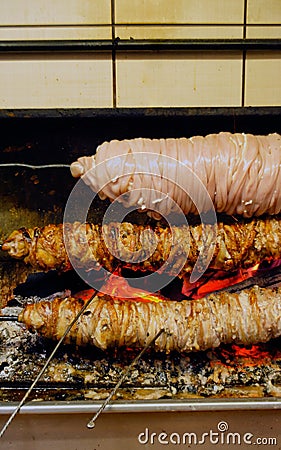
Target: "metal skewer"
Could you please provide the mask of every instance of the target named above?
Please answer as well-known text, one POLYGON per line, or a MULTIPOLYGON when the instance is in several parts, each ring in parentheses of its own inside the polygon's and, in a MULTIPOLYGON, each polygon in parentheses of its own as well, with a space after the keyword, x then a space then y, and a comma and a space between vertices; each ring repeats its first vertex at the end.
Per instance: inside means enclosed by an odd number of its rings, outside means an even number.
MULTIPOLYGON (((30 394, 33 389, 39 380, 46 370, 50 362, 53 357, 66 336, 82 314, 87 308, 97 293, 96 289, 90 299, 86 302, 78 313, 68 326, 65 331, 63 335, 60 339, 50 355, 39 373, 34 380, 24 396, 13 412, 10 416, 0 432, 0 438, 2 437, 11 423, 26 401, 30 394)), ((17 316, 0 316, 5 317, 13 318, 17 316)))
POLYGON ((18 316, 7 315, 4 315, 0 316, 0 321, 14 321, 14 322, 18 321, 18 316))
POLYGON ((88 422, 87 427, 91 429, 95 427, 95 423, 100 414, 102 413, 105 408, 109 403, 114 395, 115 395, 117 391, 128 375, 132 368, 135 364, 142 356, 146 350, 150 347, 163 332, 165 332, 164 328, 163 328, 159 330, 159 331, 154 337, 151 341, 149 341, 141 351, 133 360, 129 366, 124 370, 122 375, 112 391, 102 404, 96 413, 90 421, 88 422))
POLYGON ((57 164, 37 165, 33 165, 22 163, 0 163, 0 167, 22 167, 29 168, 34 170, 38 169, 53 168, 70 168, 70 165, 66 164, 59 163, 57 164))

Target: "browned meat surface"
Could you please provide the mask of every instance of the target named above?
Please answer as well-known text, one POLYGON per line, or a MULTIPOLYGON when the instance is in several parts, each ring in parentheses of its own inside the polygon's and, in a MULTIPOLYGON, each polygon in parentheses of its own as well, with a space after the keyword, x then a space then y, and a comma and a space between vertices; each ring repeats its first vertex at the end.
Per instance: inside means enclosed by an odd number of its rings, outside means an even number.
MULTIPOLYGON (((238 343, 246 345, 264 342, 281 335, 281 289, 264 289, 255 287, 235 294, 225 293, 214 294, 199 300, 177 302, 173 301, 164 301, 157 303, 149 303, 117 300, 104 296, 96 296, 66 337, 65 343, 73 343, 79 346, 86 345, 92 345, 104 350, 111 347, 142 347, 154 337, 162 327, 165 331, 155 342, 155 350, 168 352, 173 350, 184 352, 203 350, 217 347, 223 343, 238 343)), ((43 336, 56 340, 60 339, 67 327, 84 304, 85 300, 69 297, 64 299, 57 298, 53 301, 42 301, 38 303, 27 305, 19 317, 20 321, 24 322, 28 328, 35 330, 43 336)))
POLYGON ((281 258, 281 219, 275 218, 262 220, 254 219, 247 223, 239 222, 229 225, 218 223, 216 239, 214 229, 211 225, 204 227, 204 234, 202 225, 187 227, 186 226, 166 228, 159 226, 152 229, 148 226, 135 225, 130 223, 112 223, 104 226, 89 224, 83 224, 76 222, 72 224, 49 225, 42 228, 27 229, 23 228, 13 232, 3 244, 2 249, 9 252, 12 257, 20 258, 37 270, 47 271, 53 269, 65 271, 72 267, 65 247, 64 240, 76 266, 87 269, 102 266, 111 271, 119 259, 123 265, 135 269, 154 271, 160 269, 170 255, 168 272, 172 275, 177 274, 179 265, 184 264, 181 273, 191 272, 198 258, 200 251, 203 256, 201 262, 203 268, 210 251, 214 250, 209 267, 224 270, 231 270, 241 267, 251 267, 265 259, 276 259, 281 258))

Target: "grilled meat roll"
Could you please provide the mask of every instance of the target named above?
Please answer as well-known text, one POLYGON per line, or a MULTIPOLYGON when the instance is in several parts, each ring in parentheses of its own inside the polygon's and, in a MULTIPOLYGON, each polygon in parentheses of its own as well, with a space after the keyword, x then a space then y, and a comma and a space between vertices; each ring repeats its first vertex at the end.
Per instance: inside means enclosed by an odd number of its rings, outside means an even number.
MULTIPOLYGON (((78 346, 92 345, 103 350, 113 347, 144 347, 162 328, 166 331, 155 342, 155 350, 169 352, 173 350, 184 352, 204 350, 217 347, 223 343, 236 343, 246 345, 264 342, 281 335, 281 288, 264 289, 257 287, 234 294, 224 292, 216 294, 197 300, 177 302, 173 301, 166 301, 147 303, 132 301, 113 300, 110 296, 96 296, 85 311, 80 317, 65 339, 65 343, 72 343, 78 346)), ((69 297, 64 299, 58 298, 52 301, 44 301, 27 305, 20 315, 18 319, 30 329, 35 330, 44 337, 57 340, 61 338, 65 330, 81 308, 86 300, 69 297)))
POLYGON ((27 229, 23 228, 13 232, 2 245, 2 249, 9 252, 12 257, 20 258, 37 270, 46 271, 53 269, 64 271, 71 269, 71 265, 66 246, 71 255, 71 262, 78 267, 88 269, 98 269, 101 265, 111 272, 116 265, 116 260, 120 260, 123 265, 137 270, 160 271, 169 256, 169 267, 165 267, 165 273, 172 275, 179 273, 178 268, 184 265, 180 273, 191 272, 198 258, 199 254, 203 255, 200 263, 204 267, 210 252, 214 250, 209 266, 216 269, 231 270, 241 267, 245 268, 253 266, 263 260, 281 259, 281 219, 275 218, 262 220, 254 219, 247 223, 236 222, 230 225, 218 223, 216 237, 214 227, 210 225, 184 226, 167 228, 159 226, 153 228, 129 223, 111 223, 107 225, 82 224, 77 222, 70 224, 48 225, 42 228, 27 229))
POLYGON ((222 132, 217 134, 210 134, 205 137, 199 136, 176 139, 153 139, 141 138, 121 141, 115 140, 101 144, 97 149, 95 155, 81 157, 70 166, 73 177, 81 177, 102 198, 108 198, 112 201, 117 198, 127 207, 140 205, 141 209, 152 210, 152 215, 167 215, 173 211, 176 203, 185 214, 193 213, 198 214, 197 209, 189 196, 195 194, 193 173, 197 176, 210 196, 216 211, 225 213, 229 215, 238 214, 246 217, 259 216, 265 213, 278 214, 281 210, 281 136, 276 133, 265 136, 255 136, 251 134, 222 132), (170 196, 174 203, 166 197, 160 201, 157 191, 170 196))

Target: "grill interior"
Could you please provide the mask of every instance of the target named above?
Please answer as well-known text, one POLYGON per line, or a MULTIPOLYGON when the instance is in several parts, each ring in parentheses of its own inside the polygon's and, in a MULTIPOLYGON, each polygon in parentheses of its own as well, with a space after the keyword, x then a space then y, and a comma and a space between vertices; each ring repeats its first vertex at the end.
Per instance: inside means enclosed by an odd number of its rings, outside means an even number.
MULTIPOLYGON (((79 156, 94 153, 96 146, 105 140, 135 137, 177 137, 223 131, 265 134, 272 132, 280 132, 280 120, 281 108, 206 109, 83 111, 41 111, 8 113, 2 111, 0 155, 3 163, 22 163, 35 165, 64 163, 69 164, 79 156)), ((280 339, 247 348, 235 345, 223 346, 216 350, 185 355, 176 354, 164 355, 148 350, 132 371, 117 394, 118 399, 128 400, 161 399, 184 399, 196 397, 256 397, 281 396, 281 365, 280 339)), ((0 239, 4 238, 14 229, 24 226, 29 227, 61 222, 65 203, 75 182, 66 168, 36 170, 16 166, 0 168, 2 178, 0 208, 0 239)), ((78 349, 71 346, 62 346, 32 395, 38 400, 99 400, 105 398, 119 379, 123 369, 136 357, 136 351, 130 349, 102 352, 92 348, 78 349)), ((0 388, 3 401, 14 401, 21 398, 23 389, 30 385, 36 373, 40 370, 55 345, 29 332, 20 324, 2 322, 0 326, 0 388)), ((69 289, 74 292, 84 288, 81 281, 71 273, 59 275, 55 273, 34 274, 20 262, 10 260, 1 252, 0 262, 1 305, 5 314, 14 314, 22 304, 69 289), (16 297, 11 302, 14 288, 21 284, 15 291, 16 297)), ((280 266, 265 274, 231 289, 244 288, 257 282, 262 286, 279 284, 280 278, 280 266)), ((89 218, 95 223, 100 223, 108 203, 95 199, 95 204, 89 218)), ((136 213, 130 218, 139 222, 148 221, 145 215, 136 213)))

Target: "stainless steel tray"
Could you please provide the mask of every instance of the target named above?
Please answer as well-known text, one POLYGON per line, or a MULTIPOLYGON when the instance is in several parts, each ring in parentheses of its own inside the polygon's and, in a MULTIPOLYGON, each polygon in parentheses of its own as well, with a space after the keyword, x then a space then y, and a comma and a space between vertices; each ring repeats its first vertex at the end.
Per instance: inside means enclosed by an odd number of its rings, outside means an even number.
MULTIPOLYGON (((272 409, 276 410, 281 409, 281 398, 274 398, 251 399, 194 399, 186 401, 181 400, 175 401, 164 400, 142 401, 115 401, 105 407, 104 413, 138 413, 171 412, 202 411, 262 410, 267 410, 272 409)), ((68 414, 77 413, 81 414, 88 413, 94 413, 98 410, 102 403, 98 401, 80 401, 62 402, 46 401, 42 402, 32 401, 21 407, 20 414, 68 414)), ((11 402, 5 403, 0 403, 0 414, 11 414, 18 403, 11 402)))
MULTIPOLYGON (((17 450, 21 449, 44 450, 48 448, 55 448, 59 450, 122 450, 126 449, 137 450, 144 448, 163 449, 163 439, 167 448, 175 448, 174 439, 181 439, 186 436, 193 441, 177 448, 188 448, 192 445, 200 444, 200 448, 208 449, 213 448, 214 439, 219 440, 215 445, 216 449, 225 449, 225 442, 231 441, 227 448, 249 449, 249 444, 266 443, 280 449, 281 437, 280 425, 281 411, 281 400, 277 398, 256 399, 197 399, 173 401, 168 400, 146 401, 115 401, 106 408, 106 414, 101 414, 97 421, 94 429, 88 429, 86 425, 101 405, 100 402, 87 401, 73 402, 39 402, 33 401, 26 404, 10 426, 0 441, 0 450, 17 450)), ((11 403, 5 404, 0 403, 0 419, 3 425, 17 404, 11 403)))

